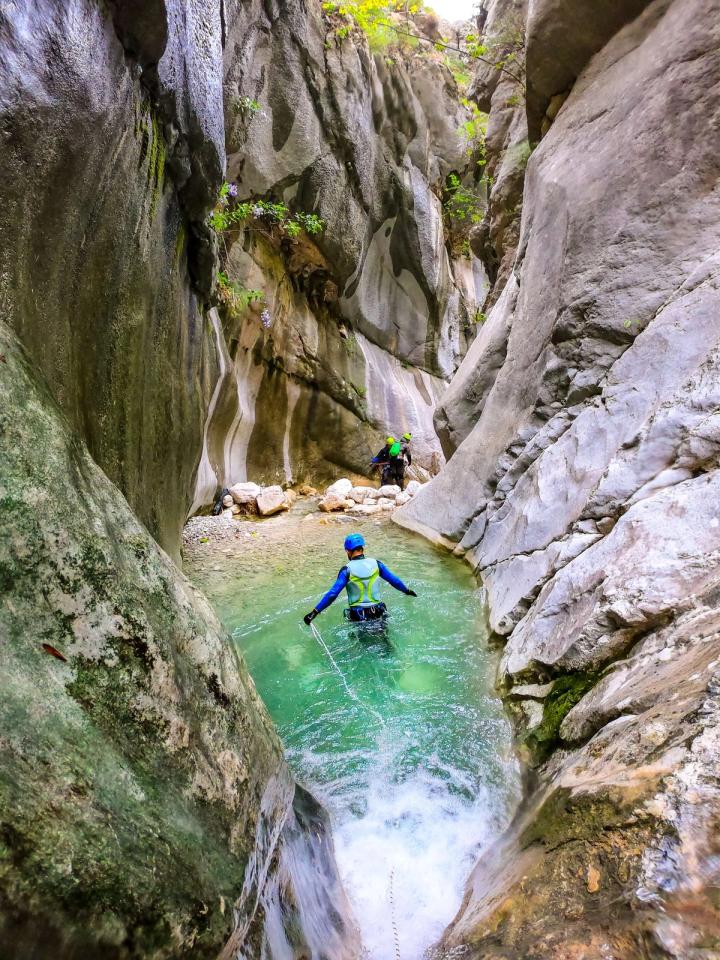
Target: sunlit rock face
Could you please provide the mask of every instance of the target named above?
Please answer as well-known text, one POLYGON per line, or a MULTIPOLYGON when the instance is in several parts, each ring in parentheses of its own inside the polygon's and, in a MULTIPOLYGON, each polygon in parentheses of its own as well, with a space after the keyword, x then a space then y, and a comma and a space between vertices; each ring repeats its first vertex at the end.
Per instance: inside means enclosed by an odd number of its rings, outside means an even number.
POLYGON ((466 555, 481 576, 493 630, 506 641, 499 675, 531 763, 539 768, 540 784, 516 830, 477 868, 462 911, 446 936, 446 946, 473 943, 471 956, 484 956, 491 943, 506 956, 563 956, 577 943, 618 956, 636 956, 644 943, 652 956, 697 957, 716 939, 717 919, 709 892, 718 880, 710 852, 718 810, 717 668, 720 645, 715 609, 718 578, 718 364, 720 355, 718 98, 720 7, 709 0, 666 0, 624 7, 620 19, 585 20, 586 35, 574 30, 576 5, 530 3, 526 40, 529 116, 557 92, 563 101, 544 113, 544 134, 527 163, 518 251, 490 315, 455 377, 436 415, 449 463, 395 518, 466 555), (573 65, 558 81, 542 65, 553 62, 573 65), (566 903, 561 924, 548 896, 566 903))
MULTIPOLYGON (((433 409, 475 334, 474 317, 488 290, 482 262, 468 255, 453 260, 448 253, 440 198, 448 173, 463 170, 468 162, 461 126, 468 116, 450 72, 432 51, 411 56, 372 54, 362 33, 338 40, 318 4, 227 4, 224 96, 227 126, 228 178, 238 184, 239 198, 269 197, 317 214, 326 226, 320 235, 280 247, 255 232, 240 230, 228 239, 227 275, 248 289, 262 290, 266 303, 252 307, 241 320, 222 319, 227 352, 227 382, 206 433, 206 458, 218 483, 247 478, 262 480, 330 479, 342 470, 364 473, 387 432, 416 434, 416 459, 422 476, 436 471, 444 457, 432 426, 433 409)), ((213 483, 209 473, 198 479, 195 503, 206 502, 213 483)))

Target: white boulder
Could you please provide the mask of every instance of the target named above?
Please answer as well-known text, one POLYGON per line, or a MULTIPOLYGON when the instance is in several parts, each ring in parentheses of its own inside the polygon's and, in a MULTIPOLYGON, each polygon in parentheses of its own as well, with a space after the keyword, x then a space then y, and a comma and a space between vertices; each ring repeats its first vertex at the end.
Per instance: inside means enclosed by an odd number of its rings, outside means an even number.
POLYGON ((352 515, 361 516, 369 516, 381 511, 381 508, 374 502, 366 503, 362 504, 357 504, 349 511, 352 515))
POLYGON ((377 496, 377 491, 375 488, 359 486, 357 487, 353 487, 348 496, 356 503, 362 503, 367 499, 377 496))
POLYGON ((340 511, 345 509, 346 502, 345 497, 338 494, 326 494, 320 502, 318 508, 323 512, 327 512, 340 511))
POLYGON ((325 497, 334 496, 342 498, 343 500, 348 497, 353 487, 352 482, 346 478, 341 478, 328 487, 325 492, 325 497))
POLYGON ((348 509, 352 509, 355 505, 356 507, 356 501, 352 499, 349 498, 345 500, 345 508, 348 509))
POLYGON ((221 515, 224 519, 231 520, 233 519, 233 513, 231 508, 228 508, 223 510, 221 515))
POLYGON ((262 489, 256 500, 259 513, 264 516, 268 516, 289 508, 289 503, 282 488, 278 485, 273 485, 266 488, 262 489))
POLYGON ((401 491, 400 487, 396 485, 385 485, 380 487, 377 492, 377 496, 383 498, 390 498, 394 499, 401 491))
POLYGON ((395 506, 401 506, 407 503, 411 500, 411 496, 408 492, 403 491, 396 496, 395 501, 395 506))
POLYGON ((262 489, 259 485, 251 482, 237 483, 228 489, 234 503, 239 505, 254 504, 262 489))
POLYGON ((395 505, 395 500, 388 497, 382 497, 377 500, 377 506, 382 510, 390 510, 394 509, 395 505))
POLYGON ((228 508, 232 508, 234 501, 230 494, 226 494, 222 499, 222 503, 223 507, 228 508))
POLYGON ((411 480, 408 484, 405 491, 411 498, 421 489, 423 485, 419 481, 415 480, 411 480))

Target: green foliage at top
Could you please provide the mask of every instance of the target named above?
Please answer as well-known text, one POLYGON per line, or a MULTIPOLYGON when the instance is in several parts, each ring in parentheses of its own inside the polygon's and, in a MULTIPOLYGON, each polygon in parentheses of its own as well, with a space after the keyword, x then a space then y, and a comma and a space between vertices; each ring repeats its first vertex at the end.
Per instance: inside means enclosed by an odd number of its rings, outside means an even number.
POLYGON ((248 289, 239 283, 231 281, 224 271, 220 271, 217 275, 218 289, 218 298, 222 307, 231 319, 240 319, 251 304, 257 302, 263 302, 265 298, 262 290, 248 289))
POLYGON ((392 45, 416 46, 419 40, 415 37, 402 35, 389 20, 393 14, 399 12, 411 17, 423 9, 422 0, 411 0, 407 3, 403 0, 327 0, 321 6, 333 26, 333 34, 341 40, 348 36, 354 28, 360 30, 367 36, 369 45, 373 52, 382 52, 392 45))
POLYGON ((485 155, 485 140, 489 116, 478 108, 477 104, 467 99, 463 98, 460 103, 471 113, 469 119, 462 124, 459 131, 460 135, 464 137, 467 155, 477 157, 478 165, 484 167, 486 162, 485 155))

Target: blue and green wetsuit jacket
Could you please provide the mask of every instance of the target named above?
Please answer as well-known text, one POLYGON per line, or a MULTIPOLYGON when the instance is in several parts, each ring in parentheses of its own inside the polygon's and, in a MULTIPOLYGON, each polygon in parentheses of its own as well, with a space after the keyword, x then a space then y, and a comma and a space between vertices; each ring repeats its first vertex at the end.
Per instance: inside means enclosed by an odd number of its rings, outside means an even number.
POLYGON ((320 613, 333 603, 343 589, 347 590, 350 607, 365 606, 372 606, 381 600, 377 581, 380 577, 402 593, 408 594, 408 587, 380 561, 371 558, 359 557, 349 561, 339 572, 336 580, 314 608, 320 613))

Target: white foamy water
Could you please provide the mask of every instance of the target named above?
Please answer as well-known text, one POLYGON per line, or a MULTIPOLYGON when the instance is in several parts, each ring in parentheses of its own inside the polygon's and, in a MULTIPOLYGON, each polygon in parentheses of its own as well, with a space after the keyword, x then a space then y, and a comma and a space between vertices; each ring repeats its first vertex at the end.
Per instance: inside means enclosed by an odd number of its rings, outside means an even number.
POLYGON ((464 883, 481 848, 491 838, 493 818, 485 796, 470 803, 452 795, 444 784, 420 771, 403 784, 392 786, 380 779, 371 786, 366 814, 359 818, 349 818, 336 828, 335 839, 338 863, 359 923, 364 944, 372 960, 396 960, 393 920, 396 926, 401 957, 405 960, 418 960, 439 937, 461 903, 464 883))
POLYGON ((307 784, 331 812, 338 865, 359 926, 368 960, 397 960, 398 950, 402 960, 420 960, 439 938, 461 904, 466 880, 480 853, 500 832, 511 816, 515 793, 507 786, 516 782, 518 768, 513 757, 496 758, 490 785, 485 785, 483 775, 473 775, 445 764, 437 753, 427 757, 427 762, 408 769, 407 758, 419 744, 414 735, 394 726, 379 733, 371 765, 358 768, 359 755, 349 752, 340 757, 335 777, 328 779, 329 755, 301 751, 290 760, 305 772, 307 784))

